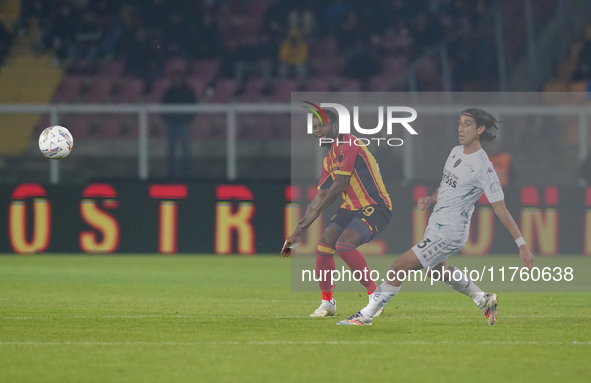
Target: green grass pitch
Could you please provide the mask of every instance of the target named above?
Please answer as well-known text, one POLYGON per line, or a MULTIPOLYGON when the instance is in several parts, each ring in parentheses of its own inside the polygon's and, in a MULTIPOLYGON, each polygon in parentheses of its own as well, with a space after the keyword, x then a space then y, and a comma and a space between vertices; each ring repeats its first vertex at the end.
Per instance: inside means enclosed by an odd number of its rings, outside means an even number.
POLYGON ((585 293, 500 293, 498 326, 488 326, 483 316, 468 298, 456 293, 400 293, 387 307, 383 316, 375 319, 373 326, 359 327, 335 326, 337 321, 366 305, 367 296, 356 293, 335 293, 338 304, 337 316, 330 318, 307 318, 319 303, 319 293, 290 293, 290 261, 279 257, 153 256, 43 256, 30 257, 0 256, 0 382, 292 382, 315 381, 340 382, 368 381, 441 382, 591 382, 591 294, 585 293))

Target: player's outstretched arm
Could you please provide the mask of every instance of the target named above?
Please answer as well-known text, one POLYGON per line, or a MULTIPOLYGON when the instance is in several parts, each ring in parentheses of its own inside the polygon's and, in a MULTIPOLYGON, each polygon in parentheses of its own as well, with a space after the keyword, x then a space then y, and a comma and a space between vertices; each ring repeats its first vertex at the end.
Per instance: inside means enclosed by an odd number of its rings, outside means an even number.
POLYGON ((317 219, 321 212, 325 210, 329 206, 346 190, 349 182, 350 175, 336 175, 330 188, 328 189, 320 189, 314 199, 308 207, 304 216, 298 223, 294 231, 290 237, 285 240, 281 253, 284 257, 288 257, 294 253, 300 238, 304 231, 317 219))
POLYGON ((430 196, 424 197, 420 197, 417 202, 417 206, 419 210, 423 211, 428 209, 435 204, 437 200, 438 192, 439 188, 430 196))
POLYGON ((524 266, 527 267, 530 272, 533 265, 534 257, 522 237, 522 235, 518 227, 507 208, 504 200, 499 201, 491 204, 495 213, 514 238, 519 248, 519 254, 524 266))
POLYGON ((311 210, 317 209, 317 208, 328 193, 330 189, 318 189, 316 195, 307 208, 304 217, 297 222, 296 227, 294 231, 285 241, 281 251, 281 254, 285 257, 292 255, 297 247, 302 231, 300 227, 302 223, 311 210))

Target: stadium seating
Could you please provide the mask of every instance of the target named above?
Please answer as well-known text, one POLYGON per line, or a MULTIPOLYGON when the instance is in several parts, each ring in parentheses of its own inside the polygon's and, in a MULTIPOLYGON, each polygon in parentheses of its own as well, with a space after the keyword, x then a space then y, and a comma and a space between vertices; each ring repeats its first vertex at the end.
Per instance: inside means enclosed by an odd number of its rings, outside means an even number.
POLYGON ((239 101, 246 103, 253 103, 258 102, 261 98, 263 94, 264 83, 262 78, 257 77, 251 78, 246 82, 245 89, 244 93, 240 96, 239 101))
POLYGON ((330 89, 330 85, 331 81, 330 78, 317 76, 319 77, 314 77, 309 79, 307 86, 307 91, 314 92, 328 92, 330 89))
MULTIPOLYGON (((309 77, 304 87, 292 78, 267 80, 260 72, 249 73, 240 85, 228 70, 223 55, 223 44, 233 38, 242 46, 249 46, 258 42, 262 32, 269 33, 267 22, 269 7, 277 5, 277 0, 254 0, 247 2, 226 2, 213 9, 221 44, 212 57, 177 53, 169 57, 158 57, 158 67, 153 76, 144 73, 145 78, 130 77, 124 52, 115 52, 97 61, 97 65, 73 69, 82 70, 81 74, 65 74, 52 99, 52 103, 160 103, 171 83, 173 74, 183 74, 199 102, 206 103, 223 103, 232 102, 255 103, 261 102, 290 103, 292 91, 324 92, 333 91, 379 91, 406 90, 406 83, 399 78, 408 67, 410 55, 417 51, 413 44, 416 39, 403 28, 388 28, 373 36, 367 47, 373 46, 378 48, 381 72, 366 82, 353 78, 344 77, 347 63, 342 40, 337 33, 324 30, 322 23, 323 13, 316 14, 316 29, 307 34, 309 77)), ((74 118, 71 122, 84 134, 94 137, 95 127, 99 127, 97 137, 120 137, 132 135, 129 125, 138 125, 122 118, 99 116, 74 118)), ((289 138, 289 129, 274 129, 278 126, 289 128, 289 122, 282 124, 270 124, 262 115, 250 120, 240 135, 248 138, 252 129, 259 129, 261 137, 289 138)), ((196 117, 192 135, 196 138, 207 138, 224 136, 225 132, 220 133, 219 126, 226 123, 218 116, 205 115, 196 117)), ((429 61, 416 72, 421 90, 441 90, 441 81, 437 64, 429 61)), ((154 138, 166 137, 162 120, 156 116, 150 116, 150 135, 154 138)), ((548 7, 534 5, 536 17, 546 15, 548 7)), ((119 16, 113 15, 102 19, 106 29, 119 16)), ((504 2, 503 14, 511 14, 515 7, 504 2)), ((162 17, 162 25, 150 27, 166 29, 167 19, 162 17)), ((137 2, 134 7, 143 7, 143 2, 137 2)))
POLYGON ((115 102, 119 104, 134 103, 140 101, 142 96, 144 92, 145 85, 143 81, 132 77, 122 79, 119 92, 115 98, 115 102))
POLYGON ((105 77, 118 77, 124 74, 125 70, 125 62, 122 60, 110 60, 103 63, 100 67, 98 71, 98 75, 105 77))
POLYGON ((108 101, 114 87, 114 79, 111 77, 96 76, 88 92, 84 97, 84 103, 102 103, 108 101))
POLYGON ((197 99, 199 99, 203 97, 205 93, 206 84, 204 80, 202 78, 198 77, 190 77, 186 79, 189 86, 193 91, 197 99))
POLYGON ((120 117, 116 116, 111 116, 106 119, 100 126, 98 130, 100 138, 107 139, 114 139, 119 137, 121 132, 120 117))
POLYGON ((363 90, 363 86, 361 81, 356 79, 343 78, 341 82, 340 90, 344 92, 359 92, 363 90))
POLYGON ((277 82, 276 89, 270 100, 272 102, 276 102, 287 103, 291 101, 291 92, 297 92, 299 88, 299 84, 294 80, 286 79, 282 79, 277 82))
POLYGON ((220 79, 216 84, 214 89, 214 93, 210 101, 213 103, 224 103, 228 102, 233 95, 236 88, 236 84, 234 80, 228 79, 220 79))
POLYGON ((170 79, 162 77, 164 78, 160 78, 153 83, 151 90, 147 96, 146 101, 148 103, 160 103, 162 100, 166 91, 170 85, 170 79))
POLYGON ((199 60, 194 63, 192 71, 192 75, 203 80, 207 82, 214 80, 217 76, 219 71, 220 65, 219 60, 199 60))
POLYGON ((58 103, 67 103, 74 102, 81 92, 83 86, 84 80, 83 76, 77 75, 67 75, 63 77, 61 82, 58 86, 55 93, 53 98, 53 102, 58 103))
POLYGON ((333 77, 342 75, 345 68, 345 62, 343 58, 337 57, 330 57, 326 58, 317 59, 315 64, 317 73, 318 77, 319 76, 333 77))
POLYGON ((180 57, 175 57, 168 60, 164 65, 163 71, 165 76, 170 76, 174 74, 180 74, 184 75, 187 74, 189 66, 186 60, 180 57))
POLYGON ((90 135, 91 131, 91 120, 87 116, 83 115, 78 115, 67 123, 68 128, 74 137, 76 137, 76 140, 82 139, 86 139, 90 135))

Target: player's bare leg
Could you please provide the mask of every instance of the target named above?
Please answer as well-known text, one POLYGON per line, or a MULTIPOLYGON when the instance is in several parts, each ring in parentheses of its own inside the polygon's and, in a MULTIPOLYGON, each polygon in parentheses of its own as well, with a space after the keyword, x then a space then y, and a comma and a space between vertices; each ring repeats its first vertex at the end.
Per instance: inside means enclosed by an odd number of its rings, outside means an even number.
MULTIPOLYGON (((458 268, 447 264, 446 262, 442 262, 432 269, 434 271, 439 273, 436 277, 444 282, 453 289, 471 298, 480 309, 490 325, 496 324, 497 314, 497 306, 498 298, 496 294, 486 294, 458 268)), ((432 272, 430 270, 428 273, 431 278, 432 272)))
POLYGON ((407 251, 392 264, 386 280, 378 287, 368 305, 363 309, 357 313, 346 319, 337 323, 340 325, 371 325, 372 319, 378 311, 382 309, 400 290, 402 281, 394 277, 399 273, 407 275, 410 270, 417 270, 422 268, 422 266, 412 249, 407 251))
POLYGON ((317 248, 316 267, 316 271, 317 277, 320 277, 319 286, 322 293, 322 300, 321 305, 309 316, 314 317, 325 317, 334 315, 336 311, 336 301, 333 297, 333 292, 334 286, 331 282, 332 271, 336 269, 334 257, 335 249, 335 245, 342 232, 332 227, 327 227, 324 231, 317 248))

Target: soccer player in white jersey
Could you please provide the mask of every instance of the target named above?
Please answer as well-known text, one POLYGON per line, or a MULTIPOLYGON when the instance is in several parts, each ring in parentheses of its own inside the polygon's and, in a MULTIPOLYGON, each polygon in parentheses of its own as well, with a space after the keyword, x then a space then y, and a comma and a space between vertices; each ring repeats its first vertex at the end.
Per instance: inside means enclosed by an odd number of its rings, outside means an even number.
POLYGON ((406 252, 392 264, 388 277, 378 288, 367 306, 357 313, 337 324, 344 325, 371 325, 374 314, 386 305, 400 290, 402 281, 395 277, 400 271, 400 279, 410 271, 425 268, 430 277, 432 271, 438 270, 443 281, 453 289, 470 297, 481 310, 490 325, 496 324, 497 316, 497 295, 485 293, 461 271, 453 266, 447 265, 447 259, 460 250, 468 239, 470 223, 475 204, 484 192, 492 206, 495 213, 514 238, 519 250, 519 255, 525 267, 531 270, 533 263, 533 256, 523 238, 519 229, 505 205, 503 192, 497 175, 485 152, 481 146, 481 142, 492 141, 496 136, 497 120, 482 109, 471 108, 462 112, 459 121, 459 145, 453 148, 444 166, 443 175, 439 188, 430 196, 418 199, 417 205, 420 210, 425 210, 434 205, 423 240, 406 252))

